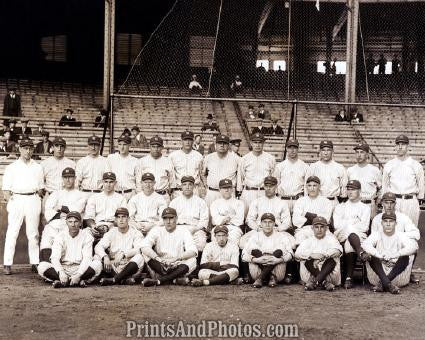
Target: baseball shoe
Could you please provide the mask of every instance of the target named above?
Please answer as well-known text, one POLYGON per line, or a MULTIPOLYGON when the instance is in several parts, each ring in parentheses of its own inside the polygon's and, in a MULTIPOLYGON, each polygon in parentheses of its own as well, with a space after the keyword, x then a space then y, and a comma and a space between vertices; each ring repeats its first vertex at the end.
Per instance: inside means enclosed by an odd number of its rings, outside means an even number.
POLYGON ((420 280, 412 273, 410 276, 410 283, 417 284, 419 284, 420 280))
POLYGON ((245 284, 249 284, 251 281, 251 279, 249 275, 245 275, 244 277, 243 275, 243 280, 245 284))
POLYGON ((347 277, 344 284, 344 288, 347 289, 352 289, 353 287, 352 279, 351 277, 347 277))
POLYGON ((276 287, 277 285, 276 277, 273 275, 271 275, 268 284, 269 287, 272 288, 276 287))
POLYGON ((392 294, 400 294, 400 288, 395 285, 391 283, 389 283, 389 284, 386 288, 386 290, 392 294))
POLYGON ((189 285, 190 282, 188 278, 187 277, 183 277, 181 278, 177 278, 172 282, 176 285, 186 286, 189 285))
POLYGON ((135 278, 131 277, 126 279, 123 282, 124 285, 135 285, 136 283, 136 282, 135 278))
POLYGON ((106 286, 115 284, 115 280, 112 278, 102 278, 99 283, 100 283, 101 286, 106 286))
POLYGON ((38 273, 38 265, 34 264, 32 264, 31 269, 32 272, 34 273, 38 273))
POLYGON ((79 286, 82 288, 86 288, 87 286, 87 282, 84 280, 82 280, 79 282, 79 286))
POLYGON ((194 287, 199 287, 203 286, 203 280, 197 279, 192 279, 191 284, 194 287))
POLYGON ((58 289, 56 288, 60 288, 64 287, 62 283, 58 280, 57 280, 52 283, 52 287, 58 289))
POLYGON ((365 262, 370 261, 371 257, 371 255, 364 251, 363 251, 361 252, 360 253, 360 258, 362 262, 365 262))
POLYGON ((330 292, 335 290, 335 285, 330 282, 325 280, 322 284, 325 289, 330 292))
POLYGON ((12 274, 11 267, 12 266, 5 265, 4 268, 4 275, 10 275, 12 274))
POLYGON ((238 278, 230 282, 231 285, 243 285, 245 283, 243 279, 239 277, 238 278))
POLYGON ((384 292, 383 286, 382 285, 380 281, 379 283, 371 288, 372 291, 375 292, 384 292))
POLYGON ((158 285, 158 280, 147 278, 143 280, 142 285, 145 287, 149 287, 158 285))
POLYGON ((255 288, 260 288, 264 285, 263 284, 261 279, 257 279, 257 281, 256 279, 252 286, 255 288))
POLYGON ((306 291, 311 291, 316 289, 318 285, 317 281, 316 281, 315 277, 311 276, 310 277, 306 283, 304 288, 305 288, 306 291))
POLYGON ((292 274, 287 274, 285 277, 283 282, 285 283, 283 284, 292 284, 292 279, 293 281, 292 276, 292 274))

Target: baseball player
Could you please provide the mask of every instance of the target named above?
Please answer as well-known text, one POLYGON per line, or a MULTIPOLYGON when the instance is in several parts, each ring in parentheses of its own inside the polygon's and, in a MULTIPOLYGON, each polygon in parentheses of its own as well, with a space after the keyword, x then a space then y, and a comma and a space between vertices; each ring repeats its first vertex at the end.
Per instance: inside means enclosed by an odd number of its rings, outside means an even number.
POLYGON ((169 158, 173 166, 173 172, 175 176, 172 189, 173 193, 172 199, 181 194, 181 178, 184 176, 192 176, 195 180, 195 193, 200 194, 199 192, 201 183, 200 175, 202 170, 203 156, 198 152, 192 149, 194 137, 193 133, 189 131, 186 131, 181 134, 182 143, 182 147, 180 150, 176 150, 170 153, 169 158))
POLYGON ((343 244, 345 257, 344 260, 344 264, 346 272, 346 279, 344 285, 344 289, 351 289, 353 286, 352 279, 354 267, 357 256, 361 258, 362 254, 364 253, 361 247, 361 242, 367 237, 367 233, 369 229, 370 219, 370 207, 361 201, 361 185, 359 181, 355 180, 350 180, 347 184, 347 189, 348 201, 340 204, 336 206, 333 214, 335 231, 334 233, 340 243, 343 244))
POLYGON ((373 285, 372 290, 376 292, 388 291, 393 294, 400 294, 399 286, 403 286, 408 285, 413 263, 413 255, 418 251, 418 244, 404 233, 396 231, 397 216, 393 213, 384 213, 382 216, 382 229, 377 232, 373 232, 361 245, 370 258, 367 264, 367 273, 369 282, 373 285))
POLYGON ((48 281, 53 282, 52 287, 57 288, 72 286, 86 287, 87 283, 91 281, 101 273, 101 265, 100 261, 93 261, 93 238, 89 232, 80 229, 82 222, 82 218, 79 212, 72 211, 67 214, 66 219, 67 229, 60 232, 55 238, 52 249, 51 262, 41 262, 38 268, 39 275, 48 281))
POLYGON ((5 168, 2 184, 3 196, 7 203, 8 221, 4 250, 4 274, 10 275, 14 257, 16 243, 22 223, 25 221, 28 244, 28 251, 30 263, 32 264, 32 270, 36 271, 39 260, 38 226, 40 221, 41 203, 41 196, 44 188, 43 173, 41 165, 31 159, 34 149, 34 145, 32 139, 21 139, 19 146, 20 158, 9 165, 5 168))
POLYGON ((181 179, 182 194, 171 201, 170 207, 175 209, 177 213, 177 225, 188 229, 194 239, 195 244, 199 252, 202 252, 206 244, 207 238, 206 231, 208 227, 209 217, 209 212, 205 201, 198 196, 194 194, 194 187, 195 179, 191 176, 183 176, 181 179))
POLYGON ((92 234, 95 239, 99 239, 113 226, 115 219, 115 215, 116 209, 123 207, 127 207, 127 202, 124 196, 115 192, 116 178, 115 174, 111 172, 105 172, 103 175, 103 191, 99 193, 95 193, 88 199, 85 212, 86 225, 89 227, 92 234))
POLYGON ((216 152, 206 155, 203 163, 202 178, 205 185, 208 190, 205 199, 209 208, 213 201, 221 197, 218 186, 221 179, 228 179, 232 181, 232 183, 236 183, 236 178, 238 169, 239 157, 237 157, 235 153, 229 151, 229 137, 220 134, 216 136, 216 152))
POLYGON ((196 266, 197 248, 189 231, 183 227, 177 226, 177 214, 175 209, 171 208, 165 208, 162 213, 164 227, 154 227, 142 242, 142 253, 147 259, 148 269, 153 279, 145 278, 142 283, 145 287, 172 283, 186 285, 189 283, 188 275, 195 270, 196 266))
POLYGON ((140 193, 142 184, 141 181, 142 175, 146 173, 152 173, 156 180, 155 187, 155 191, 159 194, 163 196, 168 205, 170 201, 170 188, 175 187, 174 183, 175 177, 173 165, 169 157, 162 155, 163 146, 163 142, 162 138, 158 136, 155 136, 150 139, 150 154, 140 159, 138 166, 137 185, 138 192, 140 193))
MULTIPOLYGON (((396 202, 396 196, 392 193, 388 192, 383 194, 381 202, 383 207, 383 212, 375 216, 375 217, 372 221, 371 232, 379 232, 382 228, 382 217, 383 213, 389 213, 395 213, 397 219, 396 228, 397 232, 405 233, 406 236, 416 242, 418 242, 420 238, 420 232, 417 226, 414 225, 410 218, 406 215, 400 212, 395 210, 396 202)), ((418 284, 420 280, 412 273, 410 277, 410 282, 418 284)), ((414 255, 413 266, 416 259, 417 254, 414 255)))
POLYGON ((77 188, 86 193, 87 199, 94 193, 100 193, 102 190, 103 173, 111 171, 107 159, 99 154, 100 150, 101 140, 98 136, 92 136, 88 138, 88 146, 89 154, 76 162, 76 184, 77 188))
POLYGON ((288 158, 277 164, 274 174, 278 181, 278 193, 282 200, 286 201, 292 214, 294 204, 298 198, 304 196, 304 190, 306 178, 309 166, 303 161, 298 158, 299 144, 298 140, 290 139, 286 145, 287 155, 288 158))
POLYGON ((242 252, 242 260, 249 263, 249 271, 252 278, 254 280, 253 287, 260 288, 263 286, 263 281, 268 281, 268 287, 274 287, 285 278, 286 263, 293 258, 292 242, 289 238, 287 233, 280 233, 275 231, 275 216, 270 213, 266 213, 261 216, 261 231, 257 231, 250 237, 248 242, 242 252))
POLYGON ((376 200, 380 196, 379 192, 382 186, 382 172, 375 166, 369 164, 370 149, 368 145, 364 143, 359 143, 354 148, 356 155, 357 164, 347 169, 348 180, 358 180, 361 184, 361 201, 371 207, 371 219, 376 215, 376 200))
MULTIPOLYGON (((227 179, 224 179, 219 182, 220 193, 222 197, 214 201, 211 205, 210 210, 211 220, 214 227, 221 225, 227 226, 229 233, 229 242, 238 245, 242 234, 241 226, 244 222, 244 207, 243 202, 233 197, 233 182, 227 179)), ((212 238, 214 239, 214 234, 212 234, 212 238)))
POLYGON ((295 228, 295 236, 296 244, 298 245, 306 238, 313 236, 313 231, 311 227, 314 218, 318 216, 324 217, 326 221, 330 221, 333 209, 333 204, 326 197, 319 195, 321 180, 315 176, 308 177, 306 182, 307 196, 302 197, 297 200, 294 206, 292 222, 295 228))
POLYGON ((237 180, 237 191, 241 194, 240 198, 245 203, 245 216, 251 203, 251 202, 257 198, 264 196, 264 190, 263 183, 265 177, 273 175, 275 168, 275 158, 270 154, 263 151, 265 138, 261 133, 256 133, 251 136, 252 151, 241 158, 239 164, 237 180))
POLYGON ((239 265, 239 250, 237 246, 228 242, 228 228, 225 226, 219 226, 214 229, 215 237, 215 241, 208 243, 203 251, 198 275, 198 279, 194 279, 190 282, 194 287, 226 284, 232 282, 241 283, 237 280, 239 273, 238 267, 239 265))
POLYGON ((397 199, 396 206, 396 210, 402 212, 411 218, 412 222, 416 225, 418 225, 419 217, 419 204, 418 199, 423 199, 424 197, 425 184, 424 179, 424 172, 421 164, 408 155, 408 151, 409 141, 408 137, 404 135, 400 135, 395 140, 397 155, 396 157, 385 164, 383 172, 383 184, 382 193, 391 192, 395 194, 397 199))
POLYGON ((134 227, 145 235, 155 226, 162 225, 162 220, 160 217, 163 210, 168 206, 163 196, 154 191, 155 183, 155 176, 151 173, 144 173, 141 178, 142 183, 141 187, 142 191, 131 198, 128 205, 130 216, 130 226, 134 227))
POLYGON ((235 139, 230 139, 230 148, 233 153, 235 153, 238 157, 242 157, 240 153, 239 152, 241 141, 242 140, 237 138, 235 139))
POLYGON ((347 173, 343 165, 333 160, 333 142, 331 141, 325 140, 320 142, 320 151, 319 156, 320 160, 310 165, 307 177, 312 176, 316 176, 321 180, 320 194, 328 198, 332 203, 334 207, 338 204, 338 201, 346 198, 346 185, 348 180, 347 173))
POLYGON ((129 151, 131 143, 131 139, 128 135, 123 135, 118 138, 118 153, 109 154, 107 158, 110 170, 115 174, 117 178, 117 182, 115 187, 115 191, 125 197, 127 201, 135 194, 136 186, 136 170, 138 161, 136 158, 129 154, 129 151))
POLYGON ((301 281, 305 283, 305 290, 314 290, 319 286, 323 286, 327 291, 332 291, 341 284, 340 260, 343 250, 341 245, 333 234, 328 231, 328 222, 323 216, 318 216, 313 219, 312 231, 313 229, 313 236, 302 241, 295 253, 295 259, 300 262, 300 273, 301 281))
POLYGON ((117 227, 109 230, 97 244, 95 247, 95 253, 103 262, 103 271, 107 277, 102 278, 100 281, 101 286, 118 284, 122 283, 129 284, 135 284, 135 280, 131 276, 144 266, 144 260, 141 251, 143 236, 139 231, 129 226, 129 213, 127 208, 118 208, 115 213, 115 223, 117 227))
POLYGON ((62 170, 63 189, 55 191, 50 195, 46 201, 45 210, 45 215, 48 222, 43 229, 40 245, 40 261, 45 261, 49 262, 51 254, 53 242, 57 234, 63 230, 67 229, 66 222, 66 215, 71 211, 76 211, 81 214, 84 211, 86 203, 86 195, 75 188, 75 170, 69 167, 62 170))

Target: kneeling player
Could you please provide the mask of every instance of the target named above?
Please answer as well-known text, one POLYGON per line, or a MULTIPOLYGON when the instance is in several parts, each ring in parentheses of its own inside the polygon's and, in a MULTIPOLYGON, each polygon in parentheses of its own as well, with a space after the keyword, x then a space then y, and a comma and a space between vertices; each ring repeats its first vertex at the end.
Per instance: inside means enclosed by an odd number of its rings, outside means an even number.
POLYGON ((409 283, 413 262, 413 256, 418 249, 418 244, 404 233, 396 232, 397 216, 393 213, 384 213, 382 216, 382 229, 371 234, 362 244, 363 248, 370 256, 369 263, 367 263, 367 273, 369 282, 373 285, 372 290, 376 292, 388 291, 393 294, 400 294, 399 286, 404 286, 409 283))
POLYGON ((198 275, 199 279, 192 280, 192 285, 196 287, 203 286, 225 284, 233 281, 237 279, 239 274, 238 266, 239 264, 239 248, 234 244, 228 242, 228 228, 225 226, 217 226, 214 230, 215 240, 207 244, 202 254, 200 269, 198 275))
POLYGON ((87 280, 88 282, 101 273, 101 265, 100 261, 93 261, 92 248, 94 239, 89 232, 80 229, 82 223, 82 219, 80 213, 74 211, 67 214, 66 221, 68 229, 61 232, 55 238, 52 248, 51 263, 47 262, 41 262, 38 267, 38 274, 48 281, 53 281, 53 287, 57 288, 69 286, 76 286, 85 287, 87 280))
POLYGON ((286 263, 292 259, 293 255, 292 245, 293 243, 285 233, 275 231, 275 218, 273 214, 269 213, 264 213, 261 218, 261 230, 254 233, 249 239, 242 253, 242 260, 249 263, 249 271, 251 276, 255 281, 252 286, 259 289, 263 286, 263 281, 268 280, 268 287, 275 287, 278 283, 284 279, 286 270, 286 263))
POLYGON ((129 211, 125 208, 117 208, 115 215, 115 223, 118 228, 113 228, 107 232, 95 247, 95 254, 103 260, 103 270, 107 276, 114 276, 100 279, 100 285, 110 285, 122 283, 129 284, 134 284, 135 280, 130 276, 136 273, 139 269, 143 267, 144 261, 143 257, 140 252, 142 244, 143 236, 141 232, 134 228, 129 228, 129 211), (108 249, 108 255, 106 252, 108 249))
POLYGON ((143 286, 151 286, 172 283, 184 285, 190 283, 187 277, 196 267, 197 249, 192 236, 188 229, 182 226, 177 226, 177 214, 175 209, 171 208, 165 208, 162 213, 162 218, 164 223, 164 227, 154 227, 147 235, 142 244, 142 251, 147 260, 148 269, 151 275, 152 279, 147 278, 143 280, 143 286))
POLYGON ((295 253, 296 260, 300 262, 300 275, 301 279, 305 284, 305 290, 314 290, 321 284, 327 291, 333 291, 336 285, 340 285, 341 281, 340 264, 340 258, 342 254, 342 247, 336 238, 332 233, 327 232, 328 228, 327 221, 325 218, 319 216, 314 218, 312 227, 314 235, 301 242, 295 253))

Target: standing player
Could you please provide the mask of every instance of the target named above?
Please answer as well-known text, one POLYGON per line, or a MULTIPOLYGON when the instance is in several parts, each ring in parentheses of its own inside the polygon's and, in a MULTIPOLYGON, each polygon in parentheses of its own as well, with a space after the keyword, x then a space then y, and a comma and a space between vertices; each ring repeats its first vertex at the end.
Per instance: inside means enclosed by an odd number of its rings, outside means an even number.
POLYGON ((400 135, 395 140, 397 156, 385 164, 383 172, 383 193, 390 192, 394 193, 397 199, 396 206, 396 210, 402 212, 411 218, 412 221, 417 227, 419 219, 419 204, 418 199, 423 199, 425 187, 424 172, 420 163, 408 155, 408 151, 409 141, 408 137, 404 135, 400 135))
POLYGON ((268 280, 268 287, 275 287, 278 283, 284 279, 286 270, 286 263, 293 258, 292 242, 286 233, 279 233, 274 230, 275 222, 274 214, 266 213, 261 216, 261 230, 256 232, 250 237, 248 242, 242 252, 242 260, 249 263, 249 271, 252 278, 254 280, 253 287, 260 288, 263 286, 263 281, 268 280))
POLYGON ((320 189, 320 194, 331 200, 334 207, 337 205, 339 200, 346 198, 346 185, 348 180, 347 173, 343 165, 334 161, 333 158, 333 142, 331 141, 325 140, 320 142, 320 160, 311 164, 308 172, 308 176, 317 176, 320 180, 321 184, 320 189))
POLYGON ((132 197, 128 203, 130 218, 130 225, 140 231, 145 236, 153 227, 162 225, 161 213, 168 206, 163 196, 154 191, 155 183, 155 176, 151 173, 144 173, 141 178, 142 183, 141 187, 142 191, 132 197))
POLYGON ((110 168, 112 172, 116 174, 117 180, 115 191, 121 194, 125 197, 127 201, 135 194, 136 186, 136 177, 137 159, 129 154, 129 150, 131 142, 131 137, 123 135, 118 138, 118 149, 119 153, 109 154, 107 158, 108 163, 110 168))
POLYGON ((208 227, 209 217, 209 212, 205 201, 198 196, 194 194, 194 185, 195 179, 191 176, 183 176, 181 180, 182 194, 171 201, 170 207, 175 209, 177 213, 177 225, 188 229, 192 236, 199 252, 202 252, 206 244, 207 238, 206 231, 208 227))
POLYGON ((299 144, 298 140, 290 139, 286 145, 287 154, 288 158, 277 165, 274 174, 278 181, 278 193, 282 200, 286 201, 292 214, 294 204, 298 198, 304 196, 304 190, 306 178, 309 166, 303 161, 298 158, 299 144))
POLYGON ((332 291, 341 284, 340 259, 343 251, 342 247, 334 235, 328 231, 328 223, 326 219, 320 216, 313 218, 313 236, 302 241, 295 253, 296 260, 300 262, 300 273, 301 281, 305 283, 305 290, 314 290, 321 285, 328 291, 332 291))
POLYGON ((295 233, 296 244, 300 244, 306 238, 313 236, 313 231, 311 227, 314 218, 318 216, 324 217, 329 222, 331 218, 333 209, 332 202, 325 197, 319 195, 321 182, 319 178, 315 176, 311 176, 306 180, 307 195, 298 199, 294 206, 292 222, 295 228, 296 226, 295 233))
POLYGON ((48 281, 53 282, 53 288, 59 288, 69 286, 75 286, 86 287, 88 281, 99 275, 101 271, 101 265, 100 261, 93 261, 93 237, 87 232, 80 229, 82 223, 82 219, 80 213, 71 211, 67 214, 66 221, 68 229, 61 232, 55 238, 52 250, 51 263, 47 262, 41 262, 38 268, 38 274, 48 281))
POLYGON ((201 175, 203 158, 200 153, 192 149, 194 137, 193 133, 189 131, 184 131, 181 136, 182 142, 182 147, 180 150, 176 150, 169 154, 169 158, 173 165, 173 172, 175 176, 173 183, 173 198, 174 198, 181 194, 181 178, 184 176, 192 176, 195 180, 195 193, 199 193, 201 182, 200 173, 201 175))
POLYGON ((62 171, 63 189, 55 191, 50 195, 46 201, 45 208, 45 216, 48 222, 45 226, 42 235, 40 245, 40 261, 50 262, 51 250, 54 239, 58 233, 67 228, 66 225, 66 215, 71 211, 76 211, 81 214, 84 211, 86 203, 86 196, 80 191, 75 188, 75 170, 72 168, 66 168, 62 171))
POLYGON ((21 139, 19 146, 20 158, 9 165, 5 168, 2 184, 3 196, 7 203, 8 221, 4 250, 4 274, 10 275, 14 257, 16 243, 22 223, 25 221, 28 244, 28 252, 31 265, 34 272, 39 262, 38 226, 40 221, 41 203, 40 197, 44 188, 43 177, 43 171, 41 165, 31 159, 34 149, 33 141, 29 139, 21 139))
POLYGON ((155 186, 155 190, 158 194, 162 195, 168 205, 170 201, 170 188, 175 187, 174 183, 175 177, 173 168, 173 164, 168 157, 162 154, 163 146, 163 140, 159 136, 155 136, 150 139, 150 154, 140 159, 138 166, 137 185, 137 191, 140 193, 142 184, 141 179, 143 174, 148 173, 153 174, 156 180, 155 186))
POLYGON ((239 158, 234 153, 229 151, 229 137, 221 134, 216 136, 216 152, 206 155, 203 163, 202 178, 207 190, 205 200, 209 207, 215 199, 220 198, 219 185, 219 181, 223 179, 228 179, 232 181, 232 183, 236 183, 236 177, 237 175, 239 158))
MULTIPOLYGON (((239 272, 239 250, 237 246, 228 242, 228 228, 225 226, 219 226, 214 229, 215 237, 215 241, 208 243, 203 252, 198 275, 198 279, 194 279, 190 282, 194 287, 225 284, 233 282, 238 278, 239 272)), ((240 283, 240 281, 236 281, 236 283, 240 283)))
POLYGON ((240 147, 241 139, 231 139, 230 142, 230 148, 233 153, 235 153, 238 157, 242 157, 240 153, 239 152, 240 147))
POLYGON ((139 231, 129 226, 129 211, 125 208, 118 208, 115 213, 115 223, 117 227, 108 231, 95 247, 95 253, 103 262, 103 270, 107 277, 100 279, 100 284, 104 286, 118 284, 123 282, 127 284, 134 284, 135 280, 131 276, 136 273, 139 269, 143 267, 144 261, 143 257, 140 252, 142 244, 143 236, 139 231))
POLYGON ((186 285, 190 282, 187 277, 196 267, 197 248, 189 231, 185 228, 177 226, 177 214, 174 208, 166 208, 162 213, 164 227, 154 227, 143 241, 142 246, 143 255, 147 258, 147 263, 152 279, 144 279, 142 284, 145 286, 153 286, 171 283, 186 285))
POLYGON ((91 234, 97 239, 99 239, 112 227, 115 220, 115 213, 118 208, 127 206, 127 202, 123 195, 119 194, 114 191, 116 183, 116 177, 114 173, 110 172, 103 173, 103 191, 99 193, 94 194, 88 199, 85 211, 85 217, 87 226, 90 227, 91 234))
POLYGON ((263 183, 265 177, 273 175, 275 168, 275 158, 270 154, 263 151, 265 138, 261 133, 256 133, 251 136, 252 151, 242 157, 239 163, 237 186, 237 191, 241 194, 240 198, 244 202, 245 208, 245 216, 252 201, 264 195, 264 190, 263 183))
POLYGON ((107 159, 99 154, 100 150, 101 139, 95 135, 88 138, 88 146, 89 154, 77 161, 76 168, 76 178, 77 188, 86 193, 88 199, 93 193, 100 193, 102 190, 103 173, 111 171, 107 159))
POLYGON ((346 279, 343 287, 350 290, 353 286, 352 279, 354 267, 357 257, 361 258, 363 253, 364 253, 361 247, 361 242, 367 237, 367 233, 369 229, 370 219, 370 207, 361 201, 361 185, 359 181, 355 180, 350 180, 347 185, 347 189, 348 201, 340 204, 336 206, 333 214, 335 231, 334 233, 340 243, 343 244, 345 257, 344 261, 346 273, 346 279))
POLYGON ((358 180, 361 184, 361 198, 362 202, 370 206, 371 210, 371 219, 376 215, 376 200, 379 196, 379 192, 382 186, 382 175, 379 169, 369 163, 370 149, 368 145, 364 143, 360 143, 354 147, 357 164, 347 169, 348 180, 358 180))

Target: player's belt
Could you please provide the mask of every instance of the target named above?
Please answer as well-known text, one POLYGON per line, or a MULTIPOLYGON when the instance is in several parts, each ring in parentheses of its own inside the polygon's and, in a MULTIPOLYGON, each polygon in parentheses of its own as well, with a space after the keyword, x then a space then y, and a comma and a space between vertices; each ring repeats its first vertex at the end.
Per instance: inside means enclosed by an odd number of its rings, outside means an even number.
POLYGON ((296 200, 305 194, 302 192, 294 196, 281 196, 281 199, 284 200, 296 200))
POLYGON ((336 197, 327 197, 327 199, 332 200, 334 200, 338 198, 336 197))
POLYGON ((181 191, 183 189, 179 188, 174 188, 173 190, 177 191, 181 191))
POLYGON ((128 189, 126 190, 117 190, 119 191, 115 190, 116 193, 124 194, 125 193, 129 193, 133 191, 133 189, 128 189))
POLYGON ((83 189, 80 191, 84 192, 88 192, 99 193, 102 191, 100 190, 95 190, 83 189))
POLYGON ((243 189, 250 190, 264 190, 264 187, 253 187, 245 186, 245 188, 243 189))
POLYGON ((372 200, 368 199, 366 200, 361 200, 361 202, 365 204, 369 204, 372 203, 372 200))
POLYGON ((165 190, 156 190, 155 192, 161 195, 163 195, 167 194, 167 191, 165 190))
POLYGON ((412 199, 416 197, 417 196, 409 194, 405 195, 399 194, 395 194, 396 198, 405 199, 412 199))
POLYGON ((208 188, 209 190, 214 191, 218 191, 220 190, 215 188, 209 187, 208 188))
POLYGON ((28 196, 37 194, 37 192, 20 193, 15 193, 15 192, 12 194, 17 195, 24 195, 28 196))

